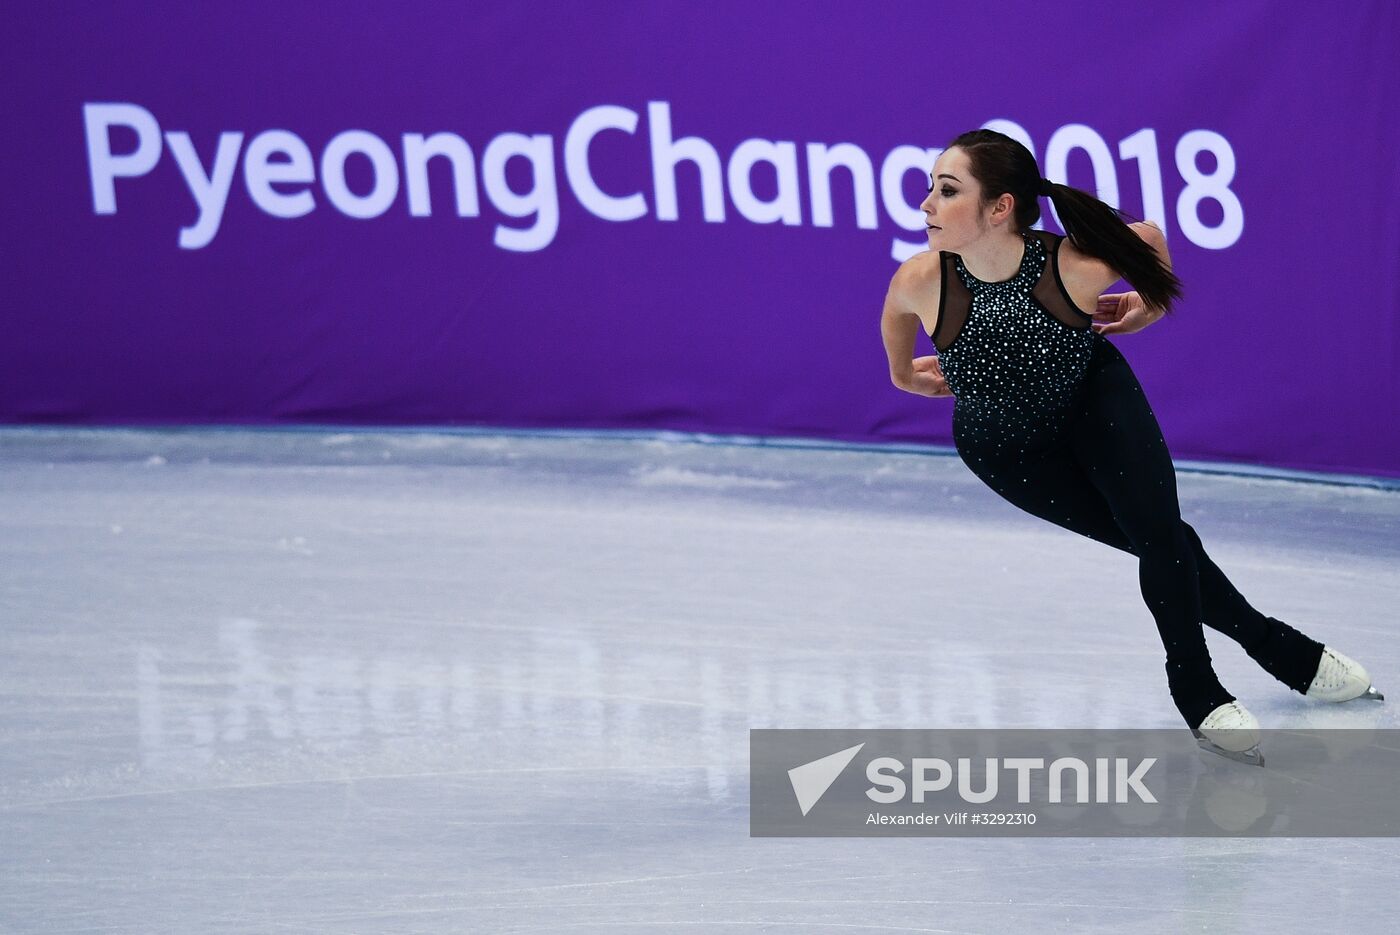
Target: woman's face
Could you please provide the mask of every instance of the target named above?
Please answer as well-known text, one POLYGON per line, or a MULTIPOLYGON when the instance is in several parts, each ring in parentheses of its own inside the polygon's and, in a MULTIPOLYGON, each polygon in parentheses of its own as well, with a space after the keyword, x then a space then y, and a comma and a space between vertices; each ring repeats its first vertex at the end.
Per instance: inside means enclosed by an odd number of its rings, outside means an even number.
POLYGON ((980 237, 988 229, 980 208, 980 186, 971 175, 969 159, 960 148, 954 147, 945 151, 937 160, 930 175, 931 190, 920 206, 926 217, 928 239, 931 249, 955 252, 962 246, 980 237))

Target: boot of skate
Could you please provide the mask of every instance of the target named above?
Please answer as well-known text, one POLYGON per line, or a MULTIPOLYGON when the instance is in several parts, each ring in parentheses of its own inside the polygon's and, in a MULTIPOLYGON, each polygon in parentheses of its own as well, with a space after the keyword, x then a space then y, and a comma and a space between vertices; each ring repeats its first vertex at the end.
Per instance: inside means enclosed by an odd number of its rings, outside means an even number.
POLYGON ((1260 726, 1258 720, 1218 681, 1208 651, 1189 657, 1170 658, 1166 665, 1169 688, 1174 702, 1189 726, 1201 749, 1242 763, 1263 766, 1263 755, 1259 748, 1260 726))
POLYGON ((1317 671, 1305 693, 1307 697, 1328 702, 1342 702, 1362 697, 1383 701, 1384 696, 1374 686, 1365 668, 1349 657, 1330 647, 1324 647, 1317 671))
POLYGON ((1202 749, 1243 763, 1264 766, 1264 758, 1259 746, 1261 734, 1259 721, 1237 701, 1231 701, 1216 708, 1192 731, 1202 749))

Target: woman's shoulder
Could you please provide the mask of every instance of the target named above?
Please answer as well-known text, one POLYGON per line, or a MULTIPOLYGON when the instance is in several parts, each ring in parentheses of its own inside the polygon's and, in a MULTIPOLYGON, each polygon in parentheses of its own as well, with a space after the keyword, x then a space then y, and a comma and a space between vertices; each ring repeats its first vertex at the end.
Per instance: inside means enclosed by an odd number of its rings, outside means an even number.
POLYGON ((891 288, 902 293, 925 293, 930 286, 937 286, 940 282, 942 273, 941 251, 924 250, 906 259, 896 271, 892 281, 891 288))
POLYGON ((921 321, 926 334, 931 334, 936 327, 940 311, 939 302, 941 287, 941 260, 939 251, 926 251, 916 254, 903 262, 893 275, 889 292, 895 306, 918 317, 921 321))
POLYGON ((1087 291, 1105 288, 1120 279, 1120 273, 1101 258, 1088 254, 1077 248, 1069 237, 1062 235, 1052 235, 1057 238, 1056 245, 1056 264, 1061 278, 1073 292, 1076 286, 1081 286, 1087 291))

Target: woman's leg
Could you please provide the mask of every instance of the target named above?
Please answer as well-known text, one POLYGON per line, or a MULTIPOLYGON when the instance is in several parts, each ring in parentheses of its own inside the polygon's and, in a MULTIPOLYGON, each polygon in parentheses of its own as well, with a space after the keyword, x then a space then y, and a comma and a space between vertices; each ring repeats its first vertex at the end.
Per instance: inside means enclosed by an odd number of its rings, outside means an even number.
MULTIPOLYGON (((1323 646, 1281 620, 1262 614, 1250 605, 1206 552, 1197 531, 1183 519, 1182 524, 1196 560, 1203 623, 1239 643, 1260 666, 1293 690, 1305 693, 1318 668, 1323 646)), ((1135 556, 1134 546, 1117 523, 1106 501, 1077 462, 1050 468, 1045 455, 1039 455, 1042 473, 1037 478, 1035 469, 1021 473, 1020 490, 1000 479, 1005 469, 994 471, 969 457, 969 467, 991 487, 1016 506, 1061 527, 1135 556)))
MULTIPOLYGON (((1174 484, 1169 499, 1161 495, 1162 488, 1153 483, 1157 499, 1155 510, 1136 502, 1115 505, 1097 484, 1070 444, 1058 444, 1032 451, 958 449, 971 470, 1001 496, 1027 512, 1132 553, 1139 558, 1139 581, 1144 600, 1153 616, 1167 656, 1166 667, 1171 697, 1188 725, 1196 728, 1213 709, 1235 699, 1215 677, 1201 625, 1202 616, 1195 558, 1176 509, 1174 484)), ((1104 467, 1119 471, 1114 459, 1121 456, 1107 449, 1094 452, 1104 467)))
POLYGON ((1205 623, 1240 643, 1250 657, 1266 671, 1295 691, 1305 693, 1317 672, 1324 646, 1282 621, 1262 614, 1250 605, 1207 554, 1195 529, 1183 520, 1183 524, 1195 552, 1205 623))
MULTIPOLYGON (((1070 432, 1071 447, 1118 524, 1136 547, 1139 541, 1158 555, 1170 555, 1173 564, 1192 571, 1178 580, 1194 579, 1204 622, 1241 643, 1247 653, 1267 671, 1297 691, 1304 692, 1317 669, 1323 646, 1280 621, 1260 614, 1244 599, 1206 553, 1194 528, 1180 519, 1174 468, 1161 431, 1140 384, 1120 352, 1105 339, 1099 345, 1086 378, 1081 405, 1070 432)), ((1178 613, 1192 605, 1165 593, 1156 599, 1178 604, 1178 613)), ((1147 573, 1163 575, 1160 568, 1147 573)))

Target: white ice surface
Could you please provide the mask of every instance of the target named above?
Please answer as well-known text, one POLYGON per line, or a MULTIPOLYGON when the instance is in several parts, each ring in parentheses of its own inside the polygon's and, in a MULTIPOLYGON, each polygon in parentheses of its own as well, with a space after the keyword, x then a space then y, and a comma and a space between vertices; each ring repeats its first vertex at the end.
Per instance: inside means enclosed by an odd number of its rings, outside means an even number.
MULTIPOLYGON (((82 933, 960 932, 1384 932, 1395 920, 1399 846, 1394 839, 769 839, 748 837, 747 734, 749 727, 1177 727, 1155 629, 1141 601, 1133 558, 1020 513, 984 488, 955 457, 644 441, 364 432, 13 430, 0 431, 0 931, 82 933)), ((1256 607, 1365 662, 1379 688, 1400 699, 1400 491, 1180 473, 1181 506, 1213 557, 1256 607)), ((1396 726, 1400 700, 1323 707, 1289 692, 1213 631, 1208 637, 1222 681, 1270 727, 1396 726)))

